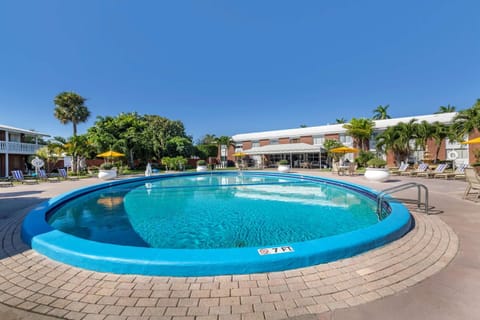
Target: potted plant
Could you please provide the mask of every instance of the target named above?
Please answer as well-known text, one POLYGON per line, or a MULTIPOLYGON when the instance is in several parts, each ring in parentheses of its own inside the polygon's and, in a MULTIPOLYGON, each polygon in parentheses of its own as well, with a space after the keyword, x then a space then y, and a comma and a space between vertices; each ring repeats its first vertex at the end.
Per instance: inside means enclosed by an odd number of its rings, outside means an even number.
POLYGON ((198 160, 197 163, 196 171, 199 172, 203 172, 207 171, 207 164, 205 160, 198 160))
POLYGON ((98 178, 105 180, 107 180, 114 179, 117 175, 117 171, 113 164, 109 163, 103 163, 100 167, 99 171, 98 172, 98 178))
POLYGON ((277 170, 284 173, 289 172, 291 168, 289 163, 288 160, 281 160, 278 162, 278 166, 277 170))
POLYGON ((365 178, 372 181, 376 181, 381 182, 385 181, 389 178, 390 174, 389 170, 386 166, 386 161, 380 158, 376 157, 377 158, 370 159, 367 163, 368 167, 366 169, 365 174, 365 178))

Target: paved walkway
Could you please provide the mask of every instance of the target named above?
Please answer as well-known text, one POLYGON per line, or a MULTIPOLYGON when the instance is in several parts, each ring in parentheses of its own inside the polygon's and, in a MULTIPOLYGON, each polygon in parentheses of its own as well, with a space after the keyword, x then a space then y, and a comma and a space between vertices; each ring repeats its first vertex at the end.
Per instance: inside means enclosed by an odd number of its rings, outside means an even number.
MULTIPOLYGON (((304 319, 474 319, 480 312, 477 303, 479 299, 480 279, 478 248, 480 219, 480 204, 460 199, 465 186, 465 182, 416 179, 429 186, 434 215, 413 212, 416 222, 415 229, 397 242, 355 257, 317 266, 281 272, 213 277, 168 277, 122 276, 83 270, 55 262, 36 253, 24 245, 19 238, 20 224, 24 215, 36 204, 66 190, 98 182, 94 179, 0 189, 0 237, 2 244, 0 251, 0 319, 45 319, 53 317, 73 319, 280 319, 296 317, 304 319)), ((381 189, 412 180, 412 178, 399 178, 386 183, 369 183, 362 177, 340 177, 351 181, 381 189)), ((406 192, 399 195, 403 198, 412 195, 406 192)))

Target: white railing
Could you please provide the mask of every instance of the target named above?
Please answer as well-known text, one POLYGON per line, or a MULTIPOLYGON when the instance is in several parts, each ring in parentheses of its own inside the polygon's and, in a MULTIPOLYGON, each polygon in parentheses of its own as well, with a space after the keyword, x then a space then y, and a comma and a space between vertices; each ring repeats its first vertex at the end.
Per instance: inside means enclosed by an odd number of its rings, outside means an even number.
POLYGON ((29 143, 9 142, 4 141, 0 141, 0 153, 19 154, 35 154, 35 152, 43 145, 38 145, 29 143))

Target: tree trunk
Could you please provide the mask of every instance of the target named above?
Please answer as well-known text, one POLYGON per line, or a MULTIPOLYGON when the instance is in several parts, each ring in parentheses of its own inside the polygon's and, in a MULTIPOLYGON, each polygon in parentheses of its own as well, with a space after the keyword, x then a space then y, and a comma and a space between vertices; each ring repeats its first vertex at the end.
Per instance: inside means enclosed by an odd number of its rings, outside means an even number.
POLYGON ((133 151, 131 148, 129 151, 129 166, 132 170, 134 167, 133 152, 133 151))

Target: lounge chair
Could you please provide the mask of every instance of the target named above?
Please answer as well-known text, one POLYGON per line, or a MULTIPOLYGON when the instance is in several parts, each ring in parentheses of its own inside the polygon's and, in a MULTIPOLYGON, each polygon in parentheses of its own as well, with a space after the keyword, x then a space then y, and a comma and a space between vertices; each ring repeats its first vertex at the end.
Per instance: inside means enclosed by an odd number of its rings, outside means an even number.
POLYGON ((432 178, 437 174, 443 173, 447 166, 447 164, 439 164, 434 171, 426 171, 417 173, 417 176, 420 177, 424 177, 428 178, 432 177, 432 178))
POLYGON ((41 180, 51 182, 58 182, 60 181, 58 177, 49 177, 44 169, 39 169, 38 172, 38 178, 41 180))
POLYGON ((13 179, 24 184, 37 184, 38 182, 38 180, 34 179, 25 179, 25 178, 22 171, 20 170, 13 170, 12 173, 13 179))
POLYGON ((419 173, 424 172, 428 169, 428 164, 424 163, 423 163, 419 165, 419 166, 416 170, 410 171, 405 171, 400 173, 401 176, 415 176, 419 173))
POLYGON ((399 175, 403 172, 406 172, 407 168, 408 170, 409 164, 407 163, 402 163, 398 169, 396 170, 392 170, 390 171, 390 175, 399 175))
POLYGON ((351 176, 354 176, 356 174, 357 164, 355 163, 350 163, 349 166, 348 170, 348 174, 351 176))
POLYGON ((465 168, 465 172, 467 184, 467 187, 464 194, 463 199, 467 199, 468 195, 471 193, 475 193, 477 194, 475 199, 479 199, 480 197, 480 178, 477 174, 474 168, 465 168))
POLYGON ((71 180, 73 181, 78 180, 78 177, 74 177, 68 176, 66 169, 62 168, 60 168, 58 169, 59 177, 64 179, 67 180, 71 180))
POLYGON ((463 165, 458 166, 454 172, 447 172, 435 174, 434 178, 438 178, 451 179, 449 178, 458 179, 465 179, 465 169, 468 165, 464 163, 463 165))

